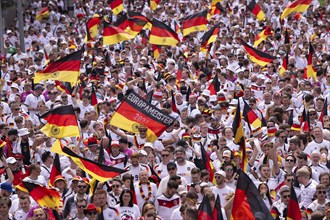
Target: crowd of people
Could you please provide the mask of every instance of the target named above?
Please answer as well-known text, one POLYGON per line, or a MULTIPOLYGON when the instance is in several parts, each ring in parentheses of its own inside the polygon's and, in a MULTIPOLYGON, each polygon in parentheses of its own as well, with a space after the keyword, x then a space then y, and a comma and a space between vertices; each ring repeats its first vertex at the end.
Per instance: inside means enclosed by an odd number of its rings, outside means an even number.
MULTIPOLYGON (((140 12, 149 19, 156 18, 175 30, 184 17, 210 8, 211 1, 161 1, 155 10, 151 10, 149 2, 144 0, 123 1, 124 10, 116 16, 106 1, 92 0, 74 1, 74 17, 69 17, 63 0, 51 1, 32 0, 24 10, 24 48, 19 43, 18 25, 7 27, 3 36, 5 51, 1 56, 1 92, 0 116, 1 150, 0 219, 13 219, 44 220, 52 216, 48 207, 40 207, 21 182, 30 182, 50 187, 48 182, 54 159, 54 153, 50 149, 56 139, 48 137, 40 131, 46 122, 39 116, 60 105, 73 105, 81 133, 80 137, 61 139, 61 143, 88 159, 98 161, 101 154, 103 158, 101 162, 107 165, 127 170, 121 175, 93 187, 91 176, 87 174, 72 160, 65 156, 60 156, 62 175, 57 176, 53 184, 61 196, 61 206, 57 210, 62 219, 83 220, 102 219, 179 220, 198 219, 198 208, 204 196, 208 197, 214 210, 216 197, 220 196, 223 219, 230 219, 240 166, 243 158, 242 148, 234 141, 233 125, 235 110, 239 103, 241 111, 247 104, 262 123, 261 127, 252 127, 246 118, 242 121, 246 139, 247 173, 257 188, 265 204, 275 219, 286 219, 291 187, 295 190, 303 219, 330 219, 330 106, 330 6, 326 2, 322 5, 314 0, 305 13, 292 13, 280 23, 281 13, 290 2, 281 0, 261 0, 257 2, 267 17, 261 22, 246 8, 246 1, 232 0, 221 2, 225 10, 209 19, 208 28, 220 22, 220 31, 216 39, 207 52, 201 49, 200 40, 205 32, 196 32, 186 36, 179 33, 180 42, 175 46, 161 46, 159 58, 154 58, 154 49, 146 38, 150 30, 144 30, 134 39, 113 45, 102 45, 102 23, 99 35, 93 43, 85 44, 86 30, 86 21, 97 13, 113 23, 124 13, 131 11, 140 12), (147 139, 147 126, 139 123, 136 133, 130 133, 111 125, 111 117, 124 99, 132 90, 165 113, 176 119, 154 143, 147 139), (79 82, 70 89, 63 90, 63 85, 69 88, 68 84, 47 80, 35 84, 33 80, 36 72, 43 70, 46 64, 85 47, 81 63, 79 82), (240 44, 241 37, 252 46, 255 38, 268 25, 274 33, 258 45, 258 49, 278 58, 263 67, 251 61, 240 44), (310 41, 315 51, 312 57, 312 64, 317 74, 316 78, 304 78, 305 69, 308 63, 309 45, 310 41), (214 165, 212 171, 205 169, 205 164, 201 164, 203 147, 214 165), (215 94, 211 94, 210 85, 217 74, 221 89, 215 94), (289 56, 286 72, 280 76, 279 71, 286 52, 289 56), (47 5, 49 14, 41 19, 35 19, 38 12, 47 5), (92 87, 96 88, 98 103, 96 107, 91 104, 92 87), (290 45, 284 43, 284 30, 289 32, 290 45), (178 70, 183 77, 177 80, 178 70), (131 181, 136 195, 132 195, 131 181)), ((264 219, 260 213, 255 219, 264 219)))

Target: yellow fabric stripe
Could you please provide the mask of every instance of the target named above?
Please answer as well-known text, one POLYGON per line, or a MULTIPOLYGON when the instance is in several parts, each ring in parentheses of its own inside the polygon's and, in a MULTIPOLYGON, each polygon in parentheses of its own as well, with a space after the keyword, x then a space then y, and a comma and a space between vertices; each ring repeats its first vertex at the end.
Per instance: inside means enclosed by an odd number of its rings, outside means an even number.
POLYGON ((115 15, 118 15, 122 10, 123 12, 124 8, 123 4, 120 5, 113 9, 112 10, 115 15))
POLYGON ((159 37, 151 34, 150 37, 149 42, 150 44, 161 45, 166 45, 171 46, 176 45, 179 41, 176 39, 172 37, 159 37))
POLYGON ((301 5, 299 5, 294 8, 286 8, 283 12, 281 16, 281 20, 282 20, 286 17, 293 12, 304 12, 308 9, 309 5, 303 4, 301 5))
POLYGON ((201 24, 203 25, 193 26, 189 28, 183 29, 183 36, 185 36, 191 33, 201 31, 207 30, 207 26, 205 24, 201 24))
POLYGON ((78 137, 80 136, 80 132, 78 126, 58 126, 51 124, 46 124, 45 126, 39 129, 49 137, 53 137, 58 139, 68 137, 78 137))
POLYGON ((37 83, 43 80, 56 80, 65 82, 69 82, 73 84, 76 84, 79 74, 80 74, 79 71, 57 71, 59 72, 47 73, 36 73, 35 77, 34 78, 34 83, 37 83))
POLYGON ((262 67, 266 66, 269 62, 266 62, 259 60, 252 56, 248 55, 251 61, 255 63, 256 63, 262 67))
POLYGON ((103 45, 113 45, 119 43, 123 41, 129 40, 135 37, 127 33, 119 33, 111 36, 104 36, 103 39, 103 45))

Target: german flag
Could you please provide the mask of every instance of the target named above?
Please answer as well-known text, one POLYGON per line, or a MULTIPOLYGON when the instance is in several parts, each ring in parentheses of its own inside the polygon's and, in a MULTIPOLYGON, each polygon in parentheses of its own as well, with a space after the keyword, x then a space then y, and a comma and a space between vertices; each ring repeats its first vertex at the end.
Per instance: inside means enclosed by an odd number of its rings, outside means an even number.
MULTIPOLYGON (((182 78, 182 74, 183 70, 184 66, 183 68, 183 63, 182 62, 178 62, 178 68, 176 76, 176 80, 177 84, 179 83, 182 78)), ((182 54, 181 50, 180 53, 182 54)))
POLYGON ((52 168, 50 173, 49 182, 49 186, 54 186, 55 177, 59 175, 61 175, 62 171, 61 172, 61 167, 59 157, 59 156, 56 152, 52 168))
POLYGON ((213 211, 213 216, 214 220, 222 220, 224 219, 223 216, 221 208, 220 196, 218 195, 217 195, 214 208, 213 211))
POLYGON ((104 21, 103 38, 103 45, 113 45, 119 43, 123 41, 129 40, 134 38, 135 37, 127 33, 123 30, 115 26, 111 25, 106 21, 104 21))
POLYGON ((137 36, 144 27, 147 27, 147 30, 150 26, 151 28, 151 23, 149 19, 144 16, 140 13, 136 12, 130 12, 128 13, 129 17, 128 19, 127 14, 123 14, 113 25, 123 30, 134 37, 137 36))
POLYGON ((247 159, 246 152, 245 139, 244 132, 243 128, 242 121, 240 106, 239 101, 238 103, 233 122, 233 123, 234 143, 240 146, 240 151, 242 155, 242 158, 240 166, 243 171, 245 171, 247 167, 247 159))
POLYGON ((260 194, 255 185, 245 172, 238 170, 239 177, 238 178, 236 190, 233 205, 232 211, 232 215, 233 219, 238 219, 253 220, 255 219, 254 215, 258 212, 262 212, 265 216, 264 220, 274 220, 269 210, 265 204, 260 194))
POLYGON ((218 35, 220 30, 220 23, 219 23, 215 25, 210 29, 206 32, 204 34, 201 39, 201 41, 200 45, 204 48, 206 48, 207 45, 216 41, 218 35))
POLYGON ((138 205, 135 191, 134 182, 134 178, 131 174, 130 186, 130 190, 133 196, 133 200, 132 198, 133 201, 133 205, 134 204, 138 205))
POLYGON ((290 200, 289 201, 287 209, 287 220, 298 220, 302 219, 302 215, 301 214, 297 197, 293 186, 291 186, 290 200))
POLYGON ((171 90, 171 105, 172 111, 178 113, 178 110, 176 105, 176 101, 174 96, 174 92, 175 91, 171 90))
POLYGON ((149 142, 153 142, 165 131, 167 127, 173 124, 175 120, 174 118, 164 113, 160 110, 156 108, 144 99, 134 92, 130 92, 129 94, 117 109, 115 113, 112 117, 110 123, 112 125, 127 131, 137 133, 140 124, 144 124, 148 128, 147 133, 147 138, 149 142))
POLYGON ((285 30, 284 39, 284 43, 285 45, 289 45, 290 43, 290 39, 287 27, 285 30))
POLYGON ((161 51, 161 46, 157 45, 152 45, 153 53, 155 59, 158 59, 160 57, 161 51))
POLYGON ((57 80, 55 80, 55 85, 58 90, 62 92, 66 92, 65 93, 70 95, 72 94, 72 90, 71 86, 64 84, 57 80))
POLYGON ((152 10, 156 10, 156 6, 157 7, 161 0, 150 0, 150 7, 152 10))
POLYGON ((211 5, 212 6, 213 6, 223 1, 224 0, 212 0, 211 5))
POLYGON ((282 20, 290 14, 294 12, 301 12, 301 13, 306 11, 312 2, 312 0, 297 0, 293 2, 292 2, 289 6, 285 8, 280 18, 282 20))
POLYGON ((319 117, 319 121, 321 121, 321 122, 324 127, 323 117, 328 115, 328 110, 327 97, 324 101, 324 105, 322 109, 321 113, 319 117))
POLYGON ((252 13, 253 14, 256 16, 259 21, 260 21, 264 20, 265 16, 264 12, 262 11, 260 7, 255 1, 256 0, 251 0, 251 1, 247 6, 247 7, 252 13))
POLYGON ((267 39, 267 37, 272 35, 273 33, 270 26, 267 26, 264 30, 257 35, 255 36, 254 47, 256 47, 262 42, 267 39))
POLYGON ((219 93, 220 89, 220 82, 218 78, 218 76, 216 73, 213 79, 208 88, 208 91, 209 89, 211 95, 216 95, 218 91, 219 93))
POLYGON ((175 31, 178 35, 181 31, 180 30, 180 26, 179 25, 176 21, 175 19, 174 21, 175 31))
POLYGON ((95 87, 96 86, 92 85, 91 98, 91 105, 93 105, 95 107, 98 103, 98 102, 96 94, 95 87))
POLYGON ((199 204, 198 213, 198 219, 209 220, 214 220, 213 215, 213 213, 211 205, 209 199, 207 195, 205 195, 200 205, 199 204))
POLYGON ((0 148, 1 148, 7 144, 8 143, 0 139, 0 148))
POLYGON ((60 155, 69 156, 65 154, 64 155, 63 148, 64 146, 59 139, 56 139, 52 146, 50 150, 55 153, 60 155))
POLYGON ((48 64, 48 65, 45 69, 40 72, 37 72, 34 78, 34 83, 37 83, 43 80, 57 80, 65 82, 69 82, 73 84, 77 82, 80 71, 79 73, 80 68, 81 56, 84 51, 84 49, 82 49, 75 52, 57 60, 48 64))
POLYGON ((212 5, 208 15, 208 20, 209 18, 210 17, 214 15, 219 14, 226 12, 226 9, 222 7, 222 6, 219 2, 214 5, 212 5))
POLYGON ((258 117, 257 115, 245 101, 244 99, 244 104, 243 115, 245 120, 247 121, 250 128, 252 130, 262 127, 262 122, 258 117))
POLYGON ((279 74, 282 78, 283 76, 283 74, 287 71, 288 67, 288 52, 286 52, 286 54, 284 58, 283 57, 282 65, 279 71, 279 74))
POLYGON ((200 12, 189 16, 184 18, 182 21, 183 36, 185 36, 191 33, 201 31, 207 30, 207 23, 208 25, 207 16, 207 10, 200 12))
POLYGON ((302 131, 305 132, 310 132, 311 128, 310 124, 310 120, 309 111, 305 110, 307 109, 305 107, 302 114, 301 123, 302 131))
POLYGON ((80 134, 76 117, 74 113, 73 106, 71 105, 67 105, 69 106, 62 106, 51 110, 40 117, 47 121, 47 124, 43 126, 40 130, 44 133, 49 137, 53 137, 58 139, 68 137, 78 137, 81 135, 80 134))
POLYGON ((249 45, 241 39, 241 43, 243 47, 247 53, 249 58, 252 62, 256 63, 261 66, 263 67, 264 66, 276 59, 277 58, 268 54, 258 50, 249 45))
POLYGON ((228 1, 227 0, 226 7, 229 14, 233 14, 231 13, 233 12, 230 6, 228 1))
POLYGON ((45 19, 49 18, 50 14, 48 7, 45 7, 41 9, 36 16, 36 20, 40 21, 45 18, 45 19))
POLYGON ((78 155, 68 148, 67 147, 63 147, 63 152, 67 155, 84 171, 100 182, 105 182, 112 178, 113 178, 125 172, 127 171, 118 168, 105 165, 88 159, 82 157, 78 155))
POLYGON ((211 160, 209 155, 207 153, 204 147, 202 145, 201 148, 201 156, 202 162, 201 164, 206 167, 202 167, 201 171, 202 169, 206 169, 209 172, 210 176, 210 182, 213 182, 214 178, 214 168, 211 160))
POLYGON ((128 13, 129 19, 131 19, 140 26, 144 26, 144 28, 150 30, 152 25, 151 21, 146 17, 142 14, 138 12, 130 11, 128 13))
POLYGON ((28 191, 30 196, 42 207, 53 208, 55 209, 60 207, 61 201, 61 197, 59 193, 54 189, 50 189, 43 186, 28 182, 22 181, 24 182, 22 182, 24 186, 28 191))
POLYGON ((160 21, 154 18, 152 21, 152 26, 149 39, 149 43, 157 45, 166 45, 170 46, 175 45, 180 41, 178 37, 177 33, 168 26, 160 21))
POLYGON ((316 71, 314 67, 313 68, 312 60, 314 52, 314 49, 311 43, 311 41, 309 47, 309 52, 307 62, 308 62, 304 72, 304 78, 308 79, 308 78, 312 77, 315 80, 317 80, 316 75, 316 71))
POLYGON ((122 12, 124 8, 123 4, 123 0, 109 0, 108 3, 114 14, 117 15, 121 12, 122 12))
POLYGON ((99 16, 99 15, 95 14, 94 17, 89 19, 86 24, 86 43, 92 42, 95 41, 95 38, 98 34, 99 24, 101 20, 99 16))

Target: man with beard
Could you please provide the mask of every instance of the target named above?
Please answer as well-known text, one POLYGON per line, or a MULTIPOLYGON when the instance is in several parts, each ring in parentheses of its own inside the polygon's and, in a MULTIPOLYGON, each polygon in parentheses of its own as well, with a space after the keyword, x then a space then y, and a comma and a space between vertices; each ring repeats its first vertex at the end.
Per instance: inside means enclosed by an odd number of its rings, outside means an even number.
POLYGON ((186 153, 184 149, 185 148, 180 147, 176 149, 174 153, 175 153, 176 162, 177 168, 177 175, 185 178, 188 183, 191 182, 191 172, 190 174, 191 169, 196 167, 196 165, 195 164, 191 162, 186 160, 186 153))
POLYGON ((271 212, 275 220, 284 219, 286 218, 287 214, 287 207, 290 200, 290 189, 289 187, 285 185, 280 188, 280 192, 279 193, 281 197, 281 200, 277 201, 272 205, 271 212))
POLYGON ((160 196, 156 199, 155 204, 156 208, 161 219, 170 219, 171 217, 171 215, 175 209, 179 207, 180 201, 180 197, 175 193, 177 193, 178 185, 176 181, 172 180, 170 180, 167 185, 167 188, 165 192, 160 196))
POLYGON ((157 195, 157 188, 156 184, 149 181, 148 176, 148 172, 146 171, 141 171, 139 175, 139 182, 135 183, 134 185, 136 196, 137 203, 141 211, 143 207, 143 206, 146 201, 154 201, 157 195))
POLYGON ((138 180, 139 182, 139 174, 143 171, 147 171, 149 177, 151 174, 151 172, 148 166, 139 163, 139 153, 133 153, 130 158, 131 160, 131 164, 126 167, 125 169, 129 171, 126 173, 130 173, 133 177, 134 178, 134 182, 135 184, 138 180))
POLYGON ((231 188, 232 187, 227 186, 225 181, 226 175, 226 173, 222 170, 220 170, 216 172, 214 177, 216 180, 216 186, 214 186, 212 187, 212 191, 215 195, 215 196, 219 195, 221 204, 221 207, 224 207, 226 203, 226 201, 225 199, 228 194, 236 192, 231 188))

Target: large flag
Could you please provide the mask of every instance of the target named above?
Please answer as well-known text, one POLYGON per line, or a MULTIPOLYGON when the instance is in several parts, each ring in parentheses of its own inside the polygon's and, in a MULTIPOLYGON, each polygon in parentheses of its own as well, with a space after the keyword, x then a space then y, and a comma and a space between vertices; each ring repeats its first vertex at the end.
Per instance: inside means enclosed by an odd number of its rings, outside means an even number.
POLYGON ((114 14, 117 15, 121 12, 122 12, 124 8, 123 1, 124 0, 109 0, 108 3, 114 14))
POLYGON ((281 20, 282 20, 290 14, 294 12, 305 12, 308 8, 310 4, 311 4, 313 0, 297 0, 293 2, 290 5, 285 8, 281 16, 281 20))
POLYGON ((151 23, 149 19, 144 16, 140 13, 136 12, 128 12, 129 17, 127 17, 127 14, 123 14, 113 25, 123 30, 134 37, 137 36, 144 27, 149 28, 151 25, 151 23))
POLYGON ((113 25, 112 25, 106 21, 104 21, 103 36, 103 45, 113 45, 119 43, 123 41, 129 40, 134 38, 134 37, 123 30, 113 25))
POLYGON ((69 82, 73 84, 76 84, 78 77, 80 73, 80 65, 82 53, 84 52, 84 48, 57 60, 48 64, 46 68, 40 72, 37 72, 34 78, 34 83, 37 83, 43 80, 57 80, 65 82, 69 82))
POLYGON ((233 124, 234 143, 240 146, 240 150, 242 157, 241 163, 240 166, 243 171, 246 171, 247 165, 247 159, 246 152, 245 139, 243 127, 242 123, 242 119, 240 107, 239 101, 236 110, 236 112, 234 117, 233 124))
POLYGON ((238 170, 239 177, 238 178, 237 184, 234 201, 233 203, 232 214, 233 219, 238 220, 242 219, 247 220, 255 220, 255 215, 260 212, 264 214, 264 220, 274 220, 269 210, 265 204, 260 194, 255 185, 245 172, 238 170))
POLYGON ((264 13, 261 9, 259 5, 254 1, 256 0, 251 0, 251 1, 247 6, 247 7, 252 13, 253 14, 256 16, 259 21, 261 21, 265 18, 265 14, 264 13))
POLYGON ((203 169, 205 168, 209 173, 210 178, 210 182, 213 182, 214 177, 214 173, 215 169, 214 170, 213 164, 211 160, 209 155, 207 153, 204 147, 202 145, 201 150, 201 155, 202 165, 204 166, 203 169))
POLYGON ((213 216, 214 220, 223 220, 223 216, 221 206, 220 197, 221 196, 217 195, 214 208, 213 211, 213 216))
POLYGON ((262 122, 259 118, 258 116, 248 104, 247 104, 244 99, 244 104, 243 115, 245 120, 248 124, 252 131, 253 130, 262 127, 262 122))
POLYGON ((89 19, 86 24, 86 42, 91 42, 95 41, 96 36, 98 35, 99 25, 100 21, 101 21, 100 17, 96 14, 94 17, 89 19))
POLYGON ((28 182, 23 181, 24 188, 25 187, 28 191, 30 196, 42 207, 53 208, 55 209, 60 207, 61 201, 61 197, 59 193, 55 189, 51 189, 47 188, 44 186, 28 182))
POLYGON ((80 133, 77 120, 72 105, 67 105, 69 106, 62 106, 55 108, 40 117, 47 121, 47 125, 46 123, 40 130, 44 133, 49 137, 59 138, 57 139, 68 137, 79 137, 80 133))
POLYGON ((311 77, 315 80, 317 80, 316 75, 316 71, 314 67, 313 68, 312 60, 314 52, 314 49, 311 42, 310 41, 309 48, 309 52, 307 61, 308 63, 307 62, 307 67, 305 68, 304 77, 305 78, 307 79, 311 77))
POLYGON ((207 16, 207 12, 206 10, 195 14, 193 14, 188 16, 183 19, 182 22, 183 36, 185 36, 191 33, 201 31, 207 30, 207 23, 208 25, 207 16))
POLYGON ((149 43, 157 45, 166 45, 170 46, 175 45, 181 40, 178 37, 177 33, 167 25, 160 21, 154 18, 152 21, 152 27, 150 32, 149 43))
POLYGON ((218 78, 218 76, 219 75, 215 74, 214 78, 213 78, 211 83, 209 85, 208 90, 209 90, 211 95, 216 95, 218 91, 219 93, 220 89, 220 82, 218 78))
POLYGON ((110 123, 112 125, 127 131, 137 133, 140 124, 144 124, 148 128, 147 133, 147 140, 150 142, 154 142, 166 129, 166 128, 174 123, 175 119, 169 115, 164 113, 159 109, 155 107, 148 102, 143 98, 134 92, 131 92, 124 100, 121 104, 117 109, 115 113, 112 117, 110 123))
POLYGON ((276 57, 270 55, 254 48, 246 43, 245 41, 241 39, 241 43, 243 47, 247 53, 249 58, 252 62, 256 63, 261 66, 263 67, 264 66, 276 59, 276 57))
POLYGON ((85 158, 78 155, 70 149, 67 147, 63 147, 63 150, 62 148, 64 154, 69 156, 81 169, 90 175, 97 180, 101 182, 105 182, 112 178, 113 178, 127 171, 125 170, 114 167, 105 165, 85 158))
POLYGON ((282 78, 283 76, 283 74, 287 71, 288 67, 288 52, 286 52, 286 54, 284 58, 283 59, 282 64, 279 71, 279 74, 282 78))
POLYGON ((206 48, 207 45, 216 41, 218 35, 220 30, 220 23, 219 23, 215 25, 210 29, 206 32, 204 34, 201 38, 201 42, 200 45, 204 48, 206 48))
POLYGON ((211 206, 209 199, 207 195, 205 195, 200 205, 199 204, 198 213, 198 219, 203 220, 214 220, 213 215, 212 207, 211 206))
POLYGON ((150 0, 150 7, 152 10, 156 10, 156 6, 157 7, 161 0, 150 0))
POLYGON ((41 9, 36 16, 36 20, 40 21, 44 18, 49 18, 50 14, 48 7, 45 7, 41 9))
POLYGON ((257 35, 255 36, 254 47, 256 47, 262 42, 267 39, 267 37, 272 35, 273 33, 270 26, 267 26, 264 30, 257 35))
POLYGON ((290 200, 289 201, 287 209, 287 220, 300 220, 302 219, 302 215, 301 214, 297 197, 293 186, 291 186, 290 200))
POLYGON ((50 174, 49 181, 49 186, 54 186, 54 183, 56 176, 61 175, 62 171, 61 170, 61 166, 59 156, 56 152, 52 167, 50 174))

